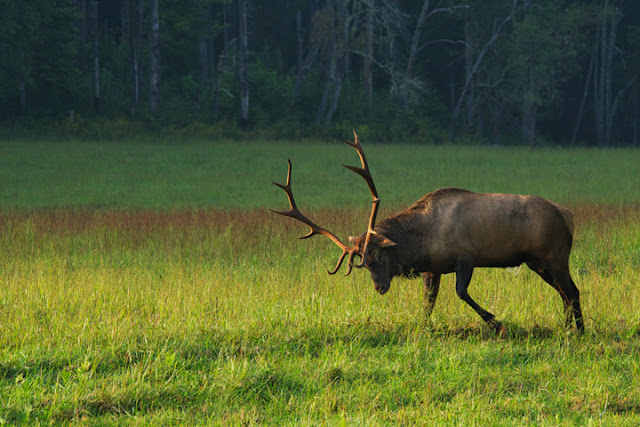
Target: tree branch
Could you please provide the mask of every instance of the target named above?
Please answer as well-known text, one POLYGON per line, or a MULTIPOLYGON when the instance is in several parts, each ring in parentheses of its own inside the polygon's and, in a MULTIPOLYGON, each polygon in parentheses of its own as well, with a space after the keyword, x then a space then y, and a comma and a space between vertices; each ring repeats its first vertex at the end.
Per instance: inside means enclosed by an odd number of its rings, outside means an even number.
POLYGON ((502 29, 508 22, 512 20, 516 12, 520 10, 523 6, 518 6, 518 0, 513 0, 511 12, 508 16, 503 19, 493 33, 491 37, 480 52, 473 66, 471 71, 468 75, 453 112, 450 131, 450 139, 453 143, 455 139, 455 124, 459 115, 461 106, 471 81, 488 50, 495 42, 501 34, 502 29))

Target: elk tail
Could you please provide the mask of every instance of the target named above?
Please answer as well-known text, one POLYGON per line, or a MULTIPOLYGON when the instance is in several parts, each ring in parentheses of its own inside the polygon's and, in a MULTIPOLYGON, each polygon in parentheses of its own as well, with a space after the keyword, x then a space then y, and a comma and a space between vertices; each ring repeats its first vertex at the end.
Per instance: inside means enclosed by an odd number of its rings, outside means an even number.
POLYGON ((563 217, 567 226, 567 228, 573 239, 574 232, 574 228, 573 213, 568 209, 564 207, 560 206, 559 205, 559 210, 563 217))
POLYGON ((573 213, 568 209, 558 204, 551 202, 556 209, 561 215, 566 225, 569 234, 568 238, 569 242, 569 246, 570 248, 573 242, 574 232, 574 228, 573 213))

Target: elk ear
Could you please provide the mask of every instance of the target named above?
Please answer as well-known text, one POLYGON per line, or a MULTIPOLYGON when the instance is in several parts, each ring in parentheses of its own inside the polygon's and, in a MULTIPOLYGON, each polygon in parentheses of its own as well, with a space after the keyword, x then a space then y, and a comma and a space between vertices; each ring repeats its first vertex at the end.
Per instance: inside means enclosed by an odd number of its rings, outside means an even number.
POLYGON ((397 246, 397 244, 385 236, 379 233, 376 233, 379 246, 383 248, 392 247, 397 246))

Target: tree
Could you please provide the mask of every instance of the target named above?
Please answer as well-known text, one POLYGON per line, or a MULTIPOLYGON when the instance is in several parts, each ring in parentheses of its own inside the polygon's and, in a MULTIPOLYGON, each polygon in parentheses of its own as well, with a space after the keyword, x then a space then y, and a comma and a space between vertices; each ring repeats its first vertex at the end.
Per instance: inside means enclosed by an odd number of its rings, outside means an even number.
MULTIPOLYGON (((453 111, 451 116, 450 131, 450 141, 454 143, 456 134, 456 128, 462 108, 473 79, 475 78, 479 68, 482 64, 490 48, 492 48, 502 34, 506 25, 512 21, 516 14, 523 6, 518 0, 512 0, 510 9, 504 13, 503 18, 494 18, 494 24, 487 41, 482 46, 472 58, 468 58, 466 73, 462 89, 457 97, 454 96, 455 101, 453 111)), ((466 46, 468 50, 473 48, 468 42, 466 46)))
POLYGON ((247 0, 238 0, 239 26, 239 72, 238 74, 240 90, 240 115, 241 123, 247 124, 249 119, 249 90, 248 59, 249 55, 248 44, 247 13, 247 0))
POLYGON ((601 147, 611 147, 614 122, 614 118, 617 112, 621 96, 633 85, 637 77, 636 73, 618 90, 615 96, 613 86, 614 61, 615 53, 619 48, 616 44, 618 26, 622 17, 622 12, 616 5, 610 4, 608 0, 604 0, 601 12, 600 23, 595 41, 598 47, 593 49, 594 59, 594 71, 593 75, 594 93, 594 109, 597 141, 597 145, 601 147))
POLYGON ((0 3, 0 72, 0 110, 4 117, 17 115, 42 115, 43 111, 65 111, 82 90, 78 85, 79 73, 75 66, 78 43, 75 23, 77 7, 75 0, 35 0, 27 2, 16 0, 7 0, 0 3))
POLYGON ((258 133, 263 127, 278 135, 332 135, 352 126, 368 125, 369 135, 388 140, 412 138, 435 141, 448 129, 451 141, 461 132, 484 138, 490 129, 504 141, 524 139, 531 144, 546 138, 558 141, 590 140, 603 147, 640 139, 640 87, 636 77, 640 58, 640 3, 629 0, 554 1, 550 0, 433 0, 411 1, 350 0, 273 0, 265 3, 246 0, 190 0, 163 3, 161 12, 158 0, 6 0, 0 3, 0 110, 5 118, 29 117, 55 120, 68 117, 71 109, 84 118, 99 114, 107 119, 128 115, 135 121, 163 115, 162 123, 185 125, 195 120, 216 127, 218 122, 250 123, 258 133), (149 103, 140 102, 148 93, 149 103))
POLYGON ((96 114, 100 114, 100 70, 99 47, 100 38, 99 25, 99 17, 98 0, 91 0, 91 9, 92 47, 93 69, 93 107, 96 114))
POLYGON ((130 112, 131 116, 135 116, 137 112, 141 96, 141 67, 143 30, 144 4, 144 0, 126 0, 124 4, 124 8, 127 20, 126 24, 126 34, 129 53, 129 68, 130 90, 130 112))
POLYGON ((534 146, 539 142, 536 133, 537 118, 541 110, 549 107, 560 97, 560 84, 577 71, 578 66, 576 60, 578 53, 585 45, 582 35, 588 22, 584 8, 580 6, 564 7, 553 1, 540 1, 537 7, 523 9, 521 16, 514 20, 514 30, 507 42, 506 81, 499 94, 506 104, 512 106, 514 110, 520 111, 521 133, 528 144, 534 146))
MULTIPOLYGON (((410 95, 415 92, 419 92, 422 85, 420 81, 413 79, 414 73, 414 64, 418 55, 425 45, 420 45, 422 33, 427 20, 440 13, 447 12, 451 13, 456 9, 463 9, 468 8, 468 5, 446 5, 441 0, 435 7, 431 8, 431 0, 424 0, 417 19, 412 36, 402 85, 400 90, 401 98, 401 105, 403 110, 407 110, 410 95), (414 90, 410 86, 415 86, 414 90)), ((437 40, 443 42, 456 43, 455 40, 437 40)))
POLYGON ((152 114, 156 115, 157 113, 160 101, 159 95, 160 75, 160 62, 159 43, 158 45, 160 27, 159 26, 159 15, 158 0, 151 0, 151 25, 150 48, 150 69, 151 73, 150 78, 150 107, 152 114))
MULTIPOLYGON (((340 23, 338 18, 339 9, 344 9, 344 0, 336 0, 338 4, 333 0, 328 0, 325 8, 317 12, 314 18, 314 35, 316 44, 323 46, 324 68, 322 74, 322 90, 319 103, 315 117, 315 123, 317 124, 330 122, 332 114, 327 114, 327 106, 331 88, 334 87, 334 98, 337 103, 337 96, 341 89, 342 82, 339 74, 338 63, 344 53, 338 43, 338 30, 346 24, 340 23)), ((345 17, 343 13, 341 17, 344 22, 345 17)))
POLYGON ((366 7, 366 52, 364 60, 363 68, 365 80, 365 90, 367 98, 367 105, 369 113, 371 112, 373 99, 373 76, 372 69, 373 63, 372 59, 374 54, 374 16, 376 5, 375 0, 370 0, 370 3, 366 7))

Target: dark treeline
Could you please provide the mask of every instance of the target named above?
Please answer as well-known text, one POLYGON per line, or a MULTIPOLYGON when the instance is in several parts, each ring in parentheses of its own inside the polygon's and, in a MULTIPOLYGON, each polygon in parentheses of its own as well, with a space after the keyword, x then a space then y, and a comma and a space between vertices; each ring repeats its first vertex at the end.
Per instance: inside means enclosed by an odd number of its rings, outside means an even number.
POLYGON ((638 145, 640 45, 640 2, 629 0, 423 0, 148 0, 6 0, 0 3, 0 120, 6 128, 105 133, 121 128, 124 133, 163 129, 209 135, 254 135, 289 138, 319 136, 346 137, 353 127, 368 138, 382 141, 467 142, 609 146, 638 145))

